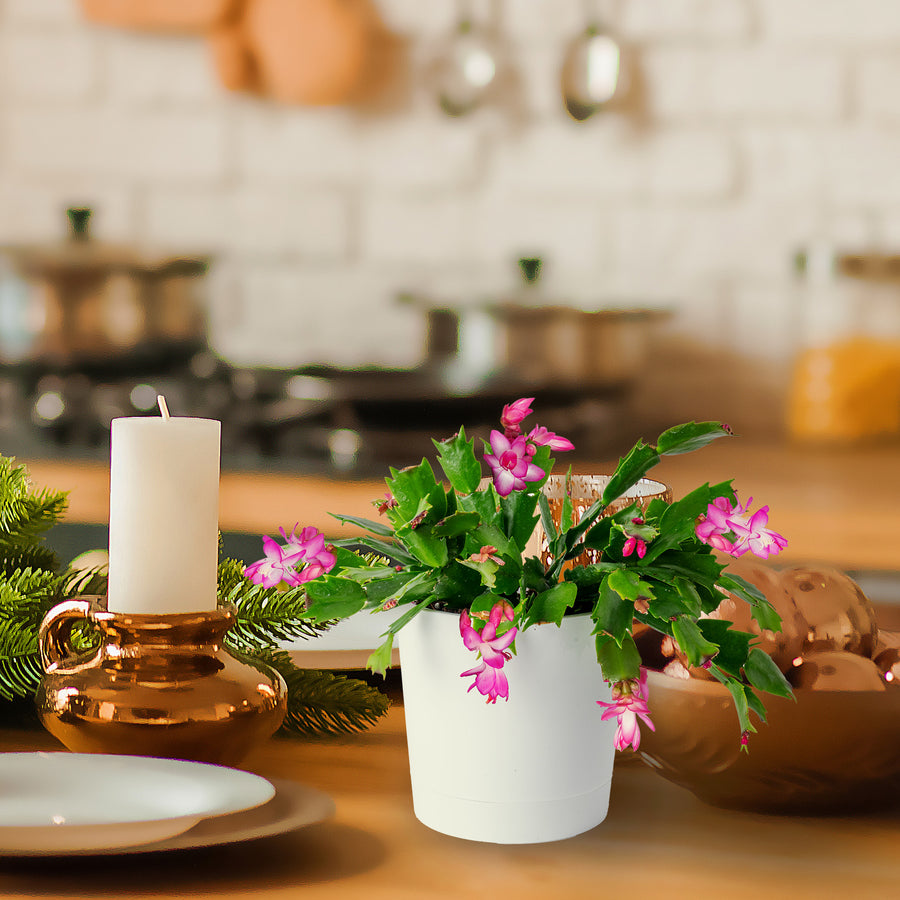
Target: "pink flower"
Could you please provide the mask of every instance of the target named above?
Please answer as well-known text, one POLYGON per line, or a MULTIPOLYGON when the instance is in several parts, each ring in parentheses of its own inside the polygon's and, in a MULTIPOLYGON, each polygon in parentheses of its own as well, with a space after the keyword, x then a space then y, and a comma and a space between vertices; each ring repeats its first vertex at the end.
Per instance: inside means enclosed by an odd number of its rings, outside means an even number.
POLYGON ((646 542, 642 539, 632 535, 629 535, 625 542, 622 553, 623 557, 627 557, 636 551, 638 558, 643 559, 646 554, 647 548, 646 542))
POLYGON ((300 575, 293 568, 302 560, 302 551, 292 547, 283 547, 269 536, 264 536, 263 543, 265 558, 253 563, 245 568, 244 574, 249 580, 266 588, 273 588, 283 581, 292 586, 296 586, 301 583, 300 575))
POLYGON ((508 700, 509 687, 507 678, 502 670, 504 664, 511 656, 507 649, 515 638, 518 629, 514 626, 497 638, 496 631, 502 619, 513 620, 513 613, 510 605, 497 603, 491 610, 488 620, 480 633, 472 625, 468 611, 464 610, 460 615, 460 631, 465 647, 480 654, 480 661, 472 668, 462 673, 460 677, 476 676, 468 691, 474 688, 487 697, 487 703, 496 703, 498 696, 508 700))
POLYGON ((298 574, 299 583, 304 583, 315 579, 331 570, 336 563, 336 556, 325 546, 324 535, 313 526, 305 527, 298 536, 295 528, 289 536, 283 528, 279 529, 288 546, 295 548, 302 554, 302 559, 306 564, 298 574))
POLYGON ((706 514, 696 526, 696 537, 713 548, 739 558, 749 550, 755 555, 764 559, 776 554, 787 546, 787 541, 783 536, 767 527, 769 506, 765 506, 751 514, 748 510, 753 500, 749 498, 746 504, 733 506, 726 497, 718 497, 709 505, 706 514))
POLYGON ((501 497, 506 497, 514 490, 523 490, 528 482, 541 480, 545 474, 544 470, 530 462, 530 456, 525 438, 521 435, 512 440, 494 429, 490 436, 491 454, 485 454, 485 460, 491 469, 494 486, 501 497))
POLYGON ((332 550, 325 547, 324 536, 313 526, 306 527, 297 536, 296 525, 289 536, 283 527, 278 530, 285 541, 284 547, 267 535, 262 539, 266 558, 246 567, 243 574, 253 582, 267 588, 275 587, 283 581, 291 587, 310 581, 331 570, 337 562, 332 550), (305 564, 301 571, 295 568, 301 564, 305 564))
POLYGON ((545 445, 556 451, 566 451, 574 449, 574 444, 569 440, 550 431, 542 426, 535 426, 528 435, 527 440, 534 445, 545 445))
POLYGON ((732 522, 732 530, 738 539, 732 556, 742 556, 748 549, 756 556, 765 560, 771 555, 776 555, 787 546, 787 540, 780 534, 767 527, 769 506, 759 508, 748 520, 741 519, 732 522))
POLYGON ((616 716, 618 723, 615 738, 615 746, 617 750, 623 750, 630 746, 636 751, 640 746, 640 728, 638 719, 642 719, 651 730, 655 731, 655 727, 649 717, 647 678, 647 670, 642 668, 640 678, 617 682, 612 688, 613 701, 595 701, 600 705, 606 708, 602 715, 603 721, 616 716))
POLYGON ((502 411, 500 420, 501 424, 504 428, 504 432, 507 438, 511 440, 521 434, 520 424, 532 411, 530 404, 535 400, 533 398, 522 398, 504 406, 502 411))

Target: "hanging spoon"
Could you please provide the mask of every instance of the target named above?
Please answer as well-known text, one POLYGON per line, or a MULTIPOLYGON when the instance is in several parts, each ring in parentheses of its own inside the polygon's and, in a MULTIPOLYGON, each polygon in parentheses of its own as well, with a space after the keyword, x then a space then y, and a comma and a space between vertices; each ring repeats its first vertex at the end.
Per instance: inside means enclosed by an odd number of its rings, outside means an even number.
POLYGON ((586 1, 586 16, 588 23, 584 31, 573 40, 565 53, 561 76, 562 93, 566 110, 576 121, 584 121, 592 116, 608 103, 622 87, 621 59, 621 49, 617 41, 598 24, 586 1))
POLYGON ((457 117, 468 114, 481 105, 496 78, 498 66, 492 42, 484 31, 474 25, 468 3, 460 2, 457 28, 437 60, 435 75, 438 103, 446 114, 457 117))

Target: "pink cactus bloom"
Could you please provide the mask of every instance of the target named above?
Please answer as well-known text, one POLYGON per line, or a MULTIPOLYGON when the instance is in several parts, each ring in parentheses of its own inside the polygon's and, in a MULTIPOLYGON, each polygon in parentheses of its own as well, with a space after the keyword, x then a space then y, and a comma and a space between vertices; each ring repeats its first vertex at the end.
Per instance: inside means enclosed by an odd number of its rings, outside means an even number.
POLYGON ((636 552, 638 558, 643 559, 647 551, 647 545, 644 540, 636 536, 630 535, 625 542, 622 553, 623 557, 627 557, 636 552))
POLYGON ((535 398, 522 398, 504 406, 501 415, 500 422, 504 429, 504 433, 510 441, 521 434, 520 424, 532 412, 531 405, 535 398))
POLYGON ((751 514, 749 510, 753 497, 749 498, 746 504, 733 506, 727 498, 719 497, 709 505, 705 516, 696 527, 696 537, 714 548, 735 557, 743 556, 748 550, 758 557, 765 559, 778 553, 787 546, 787 541, 783 536, 767 527, 769 506, 765 506, 751 514))
POLYGON ((542 426, 535 426, 528 435, 527 440, 534 445, 548 446, 555 451, 568 451, 574 449, 574 444, 569 440, 550 431, 542 426))
POLYGON ((735 520, 732 524, 732 530, 738 539, 732 556, 741 556, 748 550, 759 558, 766 559, 771 555, 776 555, 787 546, 787 540, 780 534, 767 527, 769 506, 764 506, 759 509, 746 520, 735 520))
POLYGON ((647 678, 647 670, 642 668, 640 678, 622 681, 615 684, 612 691, 613 701, 595 701, 605 708, 601 718, 605 720, 616 717, 618 721, 615 737, 615 746, 617 750, 624 750, 631 746, 636 752, 640 745, 640 718, 654 732, 655 727, 649 716, 647 678))
POLYGON ((297 536, 296 525, 289 536, 282 527, 279 531, 287 543, 288 547, 295 548, 302 554, 302 560, 306 565, 298 574, 299 583, 304 583, 313 580, 330 571, 336 563, 336 558, 333 552, 325 546, 324 535, 313 526, 306 527, 297 536))
POLYGON ((293 568, 302 561, 303 551, 290 546, 284 547, 268 536, 264 536, 263 543, 265 558, 251 564, 244 569, 244 574, 249 580, 266 588, 273 588, 283 581, 292 587, 301 583, 300 574, 293 568))
POLYGON ((544 470, 530 462, 527 440, 521 435, 512 440, 494 429, 490 436, 491 454, 485 454, 485 460, 491 469, 494 487, 501 497, 506 497, 514 490, 523 490, 528 482, 541 480, 545 474, 544 470))
POLYGON ((492 608, 488 620, 480 633, 472 626, 470 614, 464 609, 460 615, 460 633, 466 648, 479 653, 481 658, 474 667, 463 672, 460 677, 476 676, 468 690, 475 688, 486 697, 488 703, 496 703, 498 696, 508 700, 509 689, 508 681, 502 670, 505 663, 512 655, 506 650, 512 643, 517 633, 517 628, 513 627, 500 636, 495 635, 502 618, 512 622, 513 614, 508 604, 497 604, 492 608))

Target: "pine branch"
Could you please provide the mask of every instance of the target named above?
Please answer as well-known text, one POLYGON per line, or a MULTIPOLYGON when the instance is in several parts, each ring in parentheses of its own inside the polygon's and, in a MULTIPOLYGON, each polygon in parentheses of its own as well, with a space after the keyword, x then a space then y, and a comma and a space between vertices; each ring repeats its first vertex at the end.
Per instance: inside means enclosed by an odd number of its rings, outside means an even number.
POLYGON ((30 568, 34 570, 41 570, 58 571, 60 567, 60 562, 55 552, 50 548, 37 544, 26 546, 17 545, 13 542, 5 542, 0 534, 0 577, 8 576, 18 569, 30 568))
POLYGON ((44 532, 58 522, 67 508, 67 492, 54 491, 47 489, 34 492, 25 466, 14 466, 14 458, 0 456, 0 535, 5 539, 4 543, 13 543, 17 545, 37 543, 44 532))
POLYGON ((391 702, 384 694, 360 680, 326 671, 298 668, 284 650, 273 650, 259 655, 258 659, 281 674, 288 686, 288 711, 281 731, 306 735, 337 734, 359 732, 374 724, 387 713, 391 702))
POLYGON ((18 698, 33 698, 38 688, 43 674, 43 670, 39 654, 34 652, 32 653, 10 656, 0 655, 0 697, 8 701, 18 698))
POLYGON ((308 621, 306 610, 306 592, 303 586, 283 591, 254 584, 243 576, 243 567, 238 561, 228 559, 219 564, 219 601, 235 604, 237 612, 236 622, 225 636, 225 643, 233 649, 251 654, 268 649, 283 642, 315 637, 328 626, 308 621))

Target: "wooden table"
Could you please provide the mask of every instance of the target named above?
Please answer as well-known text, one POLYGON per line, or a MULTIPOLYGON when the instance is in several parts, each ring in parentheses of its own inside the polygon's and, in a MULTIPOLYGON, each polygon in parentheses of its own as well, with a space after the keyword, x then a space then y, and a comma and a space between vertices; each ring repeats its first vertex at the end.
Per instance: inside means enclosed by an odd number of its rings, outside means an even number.
MULTIPOLYGON (((156 855, 62 859, 0 860, 0 897, 81 900, 194 897, 258 900, 419 900, 423 898, 637 898, 703 898, 774 900, 900 897, 900 813, 852 818, 794 818, 756 815, 713 809, 633 760, 616 766, 609 815, 603 824, 580 837, 544 845, 502 846, 467 842, 432 832, 413 817, 401 706, 395 706, 380 724, 363 735, 325 740, 275 739, 257 749, 244 766, 264 776, 292 778, 330 793, 337 805, 335 819, 288 834, 249 843, 156 855)), ((0 731, 0 750, 53 749, 53 739, 42 732, 0 731)))

